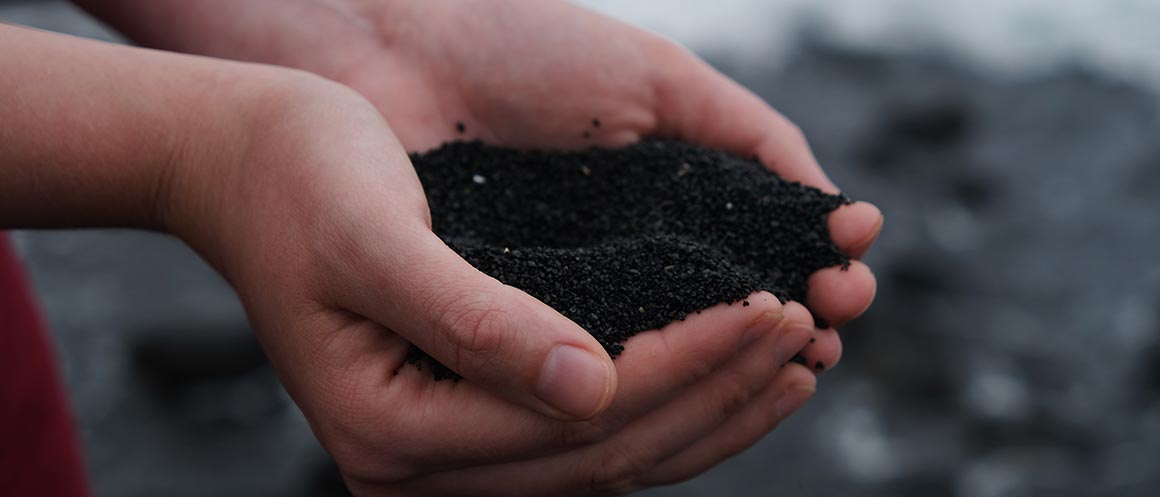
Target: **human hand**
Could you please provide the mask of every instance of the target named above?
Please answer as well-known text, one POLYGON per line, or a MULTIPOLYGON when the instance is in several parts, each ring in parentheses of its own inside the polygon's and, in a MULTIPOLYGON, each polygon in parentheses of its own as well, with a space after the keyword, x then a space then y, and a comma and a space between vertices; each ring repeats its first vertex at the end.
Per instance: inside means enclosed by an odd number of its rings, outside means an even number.
MULTIPOLYGON (((276 159, 262 178, 288 177, 302 182, 269 189, 286 198, 236 209, 250 217, 271 213, 236 231, 277 231, 258 253, 220 267, 251 268, 257 275, 234 278, 266 347, 291 392, 358 495, 403 493, 531 495, 615 492, 688 478, 754 442, 813 392, 815 379, 799 365, 776 369, 810 341, 809 316, 799 304, 779 305, 767 298, 748 308, 721 308, 634 338, 615 367, 620 388, 548 389, 597 400, 592 411, 555 409, 534 394, 553 340, 564 337, 586 348, 581 330, 527 296, 474 273, 422 228, 396 229, 395 205, 365 209, 387 186, 364 172, 309 196, 317 169, 288 170, 276 159), (412 341, 468 378, 462 383, 435 383, 409 368, 397 369, 412 341), (736 345, 764 311, 774 316, 759 327, 768 337, 743 350, 736 345), (291 265, 269 260, 267 253, 290 254, 291 265), (532 324, 511 316, 533 314, 532 324), (571 424, 558 419, 590 417, 571 424)), ((349 4, 343 15, 353 26, 298 15, 294 22, 309 21, 283 33, 311 33, 309 50, 285 50, 238 56, 310 69, 359 89, 394 125, 407 149, 422 149, 449 139, 478 137, 500 144, 543 147, 625 143, 644 135, 674 136, 760 157, 782 175, 836 191, 821 172, 796 128, 757 99, 683 50, 659 38, 565 4, 517 2, 389 2, 349 4), (339 26, 340 31, 311 30, 322 25, 339 26), (466 134, 457 133, 455 122, 466 124, 466 134)), ((823 319, 839 324, 859 314, 872 300, 874 282, 867 268, 856 262, 847 273, 831 268, 813 276, 808 304, 823 319)), ((875 237, 882 218, 874 207, 861 203, 836 211, 830 222, 834 240, 847 252, 858 257, 875 237)), ((814 362, 834 365, 841 351, 834 329, 823 329, 804 353, 814 362)), ((348 137, 327 135, 309 143, 332 148, 348 137)), ((360 158, 373 157, 375 146, 354 147, 360 158)), ((405 194, 402 205, 421 205, 405 194)))
POLYGON ((583 495, 615 493, 689 478, 754 442, 807 399, 814 389, 814 375, 798 364, 781 367, 816 334, 808 312, 800 304, 782 304, 766 292, 750 296, 748 308, 721 305, 662 330, 637 334, 615 365, 585 331, 531 297, 475 271, 431 233, 425 199, 406 156, 375 109, 347 88, 309 78, 287 89, 273 86, 245 128, 252 130, 229 141, 246 145, 208 156, 191 152, 198 167, 180 168, 172 176, 166 223, 217 267, 237 289, 257 333, 281 379, 357 495, 583 495), (430 374, 404 365, 412 343, 464 376, 464 382, 433 382, 430 374), (561 344, 583 359, 562 359, 561 344))

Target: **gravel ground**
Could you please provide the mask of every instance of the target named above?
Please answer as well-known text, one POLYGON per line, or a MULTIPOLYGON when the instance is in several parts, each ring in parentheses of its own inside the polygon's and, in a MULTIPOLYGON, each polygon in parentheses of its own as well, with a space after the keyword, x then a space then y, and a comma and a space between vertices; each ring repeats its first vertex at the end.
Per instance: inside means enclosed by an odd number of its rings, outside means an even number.
MULTIPOLYGON (((899 48, 830 35, 814 26, 785 36, 794 48, 768 62, 707 44, 701 51, 711 61, 766 98, 802 126, 829 173, 851 196, 876 202, 887 215, 886 229, 867 261, 880 276, 877 305, 844 332, 847 354, 838 368, 823 375, 817 399, 755 448, 686 484, 644 492, 650 496, 766 495, 770 493, 865 496, 953 495, 962 497, 1152 495, 1160 480, 1154 465, 1160 450, 1160 242, 1153 215, 1160 206, 1160 116, 1153 86, 1082 59, 1015 74, 933 46, 899 48)), ((98 496, 167 496, 342 495, 332 467, 261 357, 232 291, 184 246, 160 235, 118 231, 22 232, 15 239, 27 258, 57 337, 98 496)), ((0 20, 106 39, 108 33, 60 3, 0 4, 0 20)))

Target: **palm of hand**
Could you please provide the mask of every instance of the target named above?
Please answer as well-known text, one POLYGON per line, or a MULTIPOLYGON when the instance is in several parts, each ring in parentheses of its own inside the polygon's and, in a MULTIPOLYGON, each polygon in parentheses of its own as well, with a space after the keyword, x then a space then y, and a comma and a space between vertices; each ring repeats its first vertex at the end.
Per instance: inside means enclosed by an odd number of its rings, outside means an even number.
POLYGON ((454 139, 477 139, 510 146, 545 148, 628 143, 644 135, 664 134, 661 112, 662 82, 671 63, 693 61, 688 53, 658 37, 563 3, 542 3, 532 10, 518 2, 488 2, 489 22, 480 24, 471 7, 459 2, 423 2, 384 14, 358 57, 354 57, 340 79, 365 95, 380 109, 407 150, 425 150, 454 139), (457 123, 463 123, 465 132, 458 131, 457 123))

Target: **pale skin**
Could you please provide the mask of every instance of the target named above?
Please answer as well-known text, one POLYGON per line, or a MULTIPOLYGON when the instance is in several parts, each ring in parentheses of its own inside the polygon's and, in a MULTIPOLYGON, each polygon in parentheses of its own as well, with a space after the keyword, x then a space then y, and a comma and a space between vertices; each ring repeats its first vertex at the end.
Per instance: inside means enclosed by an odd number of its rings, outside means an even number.
MULTIPOLYGON (((300 68, 334 81, 287 69, 118 47, 0 25, 0 55, 1 150, 12 151, 0 163, 0 227, 129 226, 168 231, 188 242, 235 286, 271 362, 356 495, 602 495, 688 479, 754 443, 807 400, 817 386, 812 371, 787 361, 799 351, 813 364, 835 365, 841 345, 834 329, 817 330, 805 306, 754 293, 748 307, 722 305, 627 342, 625 354, 613 362, 583 330, 543 304, 474 270, 432 235, 425 198, 405 154, 460 137, 453 123, 466 123, 466 137, 515 146, 564 147, 623 144, 645 136, 673 136, 758 157, 785 176, 834 191, 796 127, 746 91, 669 41, 564 3, 521 1, 396 2, 111 0, 80 3, 143 44, 173 50, 300 68), (460 382, 432 382, 428 374, 401 365, 413 343, 464 376, 460 382)), ((829 268, 813 275, 806 305, 836 327, 861 313, 873 299, 874 281, 867 267, 856 261, 847 272, 829 268)), ((838 246, 857 257, 867 249, 881 227, 881 214, 870 204, 856 203, 831 214, 830 227, 838 246)))

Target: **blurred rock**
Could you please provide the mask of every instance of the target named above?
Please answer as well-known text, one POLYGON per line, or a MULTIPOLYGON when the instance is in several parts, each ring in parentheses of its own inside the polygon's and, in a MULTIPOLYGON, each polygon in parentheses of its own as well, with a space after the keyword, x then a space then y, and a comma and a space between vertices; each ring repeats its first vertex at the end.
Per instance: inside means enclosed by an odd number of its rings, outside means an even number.
POLYGON ((1126 190, 1146 201, 1155 199, 1160 196, 1160 146, 1157 146, 1155 150, 1149 152, 1141 159, 1138 171, 1125 186, 1126 190))
POLYGON ((351 493, 347 488, 340 472, 333 460, 327 459, 319 462, 311 483, 311 492, 308 494, 313 497, 351 497, 351 493))
POLYGON ((236 378, 260 369, 267 369, 269 365, 259 343, 244 323, 225 324, 210 322, 198 322, 176 317, 172 322, 149 325, 137 330, 130 345, 131 356, 141 375, 165 390, 181 389, 200 382, 236 378))
POLYGON ((1151 347, 1143 356, 1143 360, 1140 367, 1139 384, 1142 400, 1146 403, 1160 402, 1160 342, 1151 347))
POLYGON ((920 164, 921 158, 934 152, 952 149, 962 144, 969 134, 973 123, 970 109, 962 97, 940 96, 934 98, 888 105, 888 113, 876 132, 868 137, 862 156, 864 162, 874 174, 914 172, 917 168, 941 167, 945 164, 920 164))
POLYGON ((987 176, 981 172, 973 170, 965 170, 948 174, 948 180, 945 195, 957 201, 958 204, 972 211, 978 211, 988 207, 1004 192, 1006 185, 987 176))

